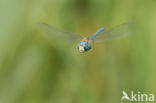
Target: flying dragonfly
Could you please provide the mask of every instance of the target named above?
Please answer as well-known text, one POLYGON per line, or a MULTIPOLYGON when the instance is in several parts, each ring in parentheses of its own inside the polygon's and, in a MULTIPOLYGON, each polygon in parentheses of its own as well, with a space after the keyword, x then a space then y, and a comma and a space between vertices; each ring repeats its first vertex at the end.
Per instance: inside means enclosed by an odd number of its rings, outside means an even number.
POLYGON ((107 41, 121 38, 126 37, 131 34, 131 31, 132 23, 125 23, 117 26, 109 30, 105 30, 105 32, 103 27, 97 30, 94 34, 89 37, 83 37, 79 35, 69 32, 57 29, 57 28, 51 26, 51 25, 44 23, 39 23, 39 25, 45 29, 45 30, 49 32, 46 35, 47 38, 53 38, 53 36, 57 37, 64 40, 76 41, 80 41, 79 42, 77 46, 79 52, 83 53, 89 51, 91 48, 92 43, 98 43, 107 41))

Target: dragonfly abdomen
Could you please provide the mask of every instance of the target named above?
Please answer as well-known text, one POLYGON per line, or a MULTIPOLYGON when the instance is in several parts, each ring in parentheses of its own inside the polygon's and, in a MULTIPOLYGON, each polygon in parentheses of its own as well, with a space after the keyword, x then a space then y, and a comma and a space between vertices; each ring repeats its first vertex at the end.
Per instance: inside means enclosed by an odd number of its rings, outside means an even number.
POLYGON ((94 35, 91 36, 90 39, 95 39, 97 35, 98 35, 105 30, 103 29, 105 28, 101 28, 97 30, 94 34, 94 35))

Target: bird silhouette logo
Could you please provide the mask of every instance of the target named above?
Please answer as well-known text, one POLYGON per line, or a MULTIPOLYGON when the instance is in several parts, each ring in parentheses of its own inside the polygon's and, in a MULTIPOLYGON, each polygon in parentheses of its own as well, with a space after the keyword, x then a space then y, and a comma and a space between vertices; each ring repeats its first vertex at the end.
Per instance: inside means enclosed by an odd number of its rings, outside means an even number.
POLYGON ((121 92, 123 93, 123 95, 121 99, 122 102, 124 99, 131 101, 129 97, 125 91, 121 92))

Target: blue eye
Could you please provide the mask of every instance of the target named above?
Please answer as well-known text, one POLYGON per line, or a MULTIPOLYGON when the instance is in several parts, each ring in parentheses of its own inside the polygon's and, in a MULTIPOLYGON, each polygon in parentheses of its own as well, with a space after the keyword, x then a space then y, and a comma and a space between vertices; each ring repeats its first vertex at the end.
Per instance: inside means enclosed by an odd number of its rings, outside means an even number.
POLYGON ((90 49, 88 48, 90 47, 86 46, 84 48, 86 51, 90 49))
POLYGON ((85 51, 87 51, 91 49, 91 47, 87 45, 84 47, 85 51))

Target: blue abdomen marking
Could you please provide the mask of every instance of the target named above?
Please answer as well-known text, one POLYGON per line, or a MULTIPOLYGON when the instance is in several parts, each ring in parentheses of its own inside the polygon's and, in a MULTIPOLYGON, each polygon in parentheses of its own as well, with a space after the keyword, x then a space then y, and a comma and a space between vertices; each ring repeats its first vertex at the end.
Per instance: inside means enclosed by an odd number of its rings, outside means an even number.
POLYGON ((100 35, 98 34, 104 31, 104 28, 101 28, 99 29, 94 33, 95 34, 90 37, 91 39, 95 39, 97 35, 100 35))

